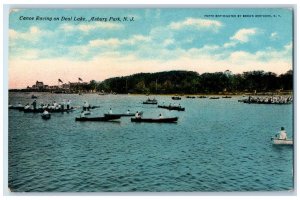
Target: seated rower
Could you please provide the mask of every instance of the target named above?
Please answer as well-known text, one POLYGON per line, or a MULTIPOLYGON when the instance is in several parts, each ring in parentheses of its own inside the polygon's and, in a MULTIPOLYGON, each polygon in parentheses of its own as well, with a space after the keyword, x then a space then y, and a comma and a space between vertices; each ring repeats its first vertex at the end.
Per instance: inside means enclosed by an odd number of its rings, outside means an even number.
POLYGON ((29 103, 28 105, 27 103, 24 108, 25 109, 29 109, 30 107, 29 103))
POLYGON ((109 114, 112 114, 112 109, 110 107, 109 114))
POLYGON ((138 111, 137 111, 135 115, 135 118, 141 118, 141 117, 138 111))
POLYGON ((43 115, 48 115, 50 113, 45 109, 43 113, 43 115))
POLYGON ((162 119, 163 118, 162 114, 159 114, 159 119, 162 119))
POLYGON ((130 110, 128 109, 129 110, 125 113, 130 114, 130 110))
POLYGON ((80 117, 81 118, 85 118, 85 111, 82 111, 80 117))
POLYGON ((284 127, 281 127, 281 130, 279 135, 279 139, 282 140, 286 140, 287 138, 287 134, 285 130, 284 131, 284 127))

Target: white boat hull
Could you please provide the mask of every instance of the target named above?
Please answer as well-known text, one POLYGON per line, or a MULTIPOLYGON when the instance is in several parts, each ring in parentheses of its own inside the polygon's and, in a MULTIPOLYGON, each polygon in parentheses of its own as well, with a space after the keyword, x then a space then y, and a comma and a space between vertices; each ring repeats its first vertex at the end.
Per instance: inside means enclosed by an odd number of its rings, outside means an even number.
POLYGON ((277 139, 273 139, 273 144, 276 145, 293 145, 293 140, 287 139, 288 140, 277 139))

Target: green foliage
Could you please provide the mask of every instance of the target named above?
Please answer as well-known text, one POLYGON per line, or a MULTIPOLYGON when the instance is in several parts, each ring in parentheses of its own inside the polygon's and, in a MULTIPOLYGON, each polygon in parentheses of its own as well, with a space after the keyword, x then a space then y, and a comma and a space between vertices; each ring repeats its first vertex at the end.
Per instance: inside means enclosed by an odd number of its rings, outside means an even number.
POLYGON ((109 78, 100 83, 93 80, 88 84, 85 89, 109 92, 113 91, 119 94, 134 93, 138 93, 145 94, 149 93, 158 94, 185 94, 208 93, 231 92, 251 92, 255 91, 259 92, 272 91, 279 89, 292 90, 293 86, 293 71, 291 70, 278 76, 274 73, 261 71, 251 71, 240 74, 232 74, 228 69, 224 72, 204 73, 200 75, 196 72, 188 71, 171 71, 152 73, 140 73, 124 77, 109 78))

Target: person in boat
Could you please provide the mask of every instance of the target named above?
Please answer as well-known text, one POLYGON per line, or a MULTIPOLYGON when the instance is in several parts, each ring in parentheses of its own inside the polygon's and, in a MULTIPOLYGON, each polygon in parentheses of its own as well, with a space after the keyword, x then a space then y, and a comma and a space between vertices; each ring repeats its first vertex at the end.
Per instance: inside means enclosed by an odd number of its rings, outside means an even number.
POLYGON ((181 105, 179 103, 178 107, 181 108, 181 105))
POLYGON ((24 106, 20 103, 18 103, 17 107, 22 107, 24 106))
POLYGON ((141 117, 138 111, 137 111, 135 115, 135 118, 141 118, 141 117))
POLYGON ((282 128, 281 126, 281 130, 279 134, 279 139, 282 140, 286 140, 287 138, 287 134, 283 126, 282 128))
POLYGON ((130 114, 130 110, 128 109, 126 113, 126 114, 130 114))
POLYGON ((112 109, 110 107, 109 114, 112 114, 112 109))
POLYGON ((48 115, 50 113, 45 109, 43 113, 43 115, 48 115))
POLYGON ((33 109, 36 110, 37 103, 35 99, 32 104, 33 105, 33 109))
POLYGON ((85 111, 82 111, 80 117, 81 118, 85 118, 86 116, 85 115, 85 111))
POLYGON ((162 119, 163 118, 162 114, 159 114, 159 119, 162 119))
POLYGON ((65 106, 65 101, 64 99, 61 105, 61 110, 64 110, 65 106))
POLYGON ((26 108, 26 110, 30 108, 29 104, 26 104, 24 108, 25 110, 26 108))
POLYGON ((67 102, 67 110, 71 109, 70 108, 70 103, 71 103, 69 99, 67 102))
POLYGON ((83 109, 84 111, 88 111, 90 106, 89 105, 87 101, 85 101, 84 104, 83 109))

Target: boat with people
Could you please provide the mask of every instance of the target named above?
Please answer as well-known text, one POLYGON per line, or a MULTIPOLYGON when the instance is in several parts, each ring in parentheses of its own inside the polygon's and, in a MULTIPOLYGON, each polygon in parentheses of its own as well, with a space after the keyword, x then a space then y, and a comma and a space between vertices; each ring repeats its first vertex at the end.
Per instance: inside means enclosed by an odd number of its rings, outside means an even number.
POLYGON ((112 114, 108 113, 103 115, 109 117, 114 116, 127 117, 131 116, 135 116, 135 113, 128 113, 116 114, 112 114))
POLYGON ((157 104, 158 103, 156 99, 154 98, 152 99, 148 98, 147 100, 142 103, 145 104, 157 104))
POLYGON ((222 96, 222 98, 232 98, 232 96, 229 96, 225 95, 227 96, 222 96))
MULTIPOLYGON (((76 109, 72 107, 69 109, 48 109, 50 108, 46 109, 50 112, 48 113, 58 113, 67 112, 71 112, 75 110, 76 109)), ((22 111, 24 111, 26 113, 43 113, 45 109, 43 108, 31 109, 33 108, 25 109, 23 107, 22 111)))
POLYGON ((207 96, 205 96, 201 95, 203 96, 198 96, 198 98, 207 98, 207 96))
POLYGON ((177 96, 173 96, 172 99, 173 100, 181 100, 181 97, 177 96))
POLYGON ((193 98, 193 99, 197 97, 193 96, 186 96, 186 98, 193 98))
POLYGON ((213 97, 215 96, 208 98, 210 99, 220 99, 220 97, 213 97))
POLYGON ((32 95, 31 98, 33 99, 37 99, 38 97, 34 95, 32 95))
POLYGON ((170 110, 185 111, 185 108, 180 106, 172 106, 168 105, 170 106, 158 105, 158 108, 162 108, 170 110))
POLYGON ((179 117, 163 118, 143 118, 139 117, 141 118, 131 118, 131 122, 142 122, 157 123, 173 123, 177 122, 178 118, 179 117))
POLYGON ((293 102, 293 98, 290 96, 260 96, 252 97, 254 96, 250 96, 246 99, 242 99, 237 101, 239 102, 251 104, 275 104, 280 105, 291 104, 293 102))
POLYGON ((90 121, 104 121, 102 122, 109 121, 119 119, 120 119, 120 116, 105 116, 103 117, 77 117, 76 116, 75 121, 83 121, 81 122, 90 121))
POLYGON ((291 139, 279 139, 275 137, 273 138, 272 139, 273 145, 293 145, 293 140, 291 139))
POLYGON ((281 129, 279 133, 280 134, 274 135, 276 136, 271 138, 273 145, 293 145, 293 141, 292 139, 288 139, 287 134, 284 128, 285 127, 281 127, 281 129))
POLYGON ((49 113, 45 114, 43 114, 41 115, 42 119, 47 120, 51 118, 51 114, 49 113))

